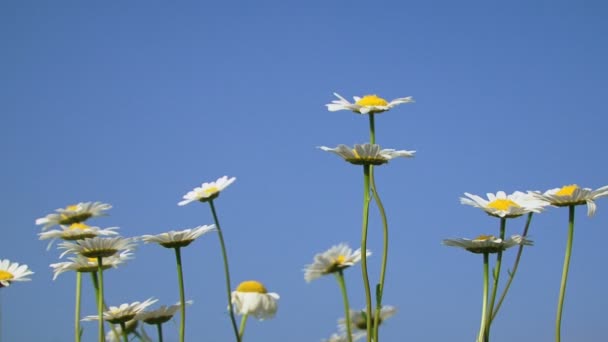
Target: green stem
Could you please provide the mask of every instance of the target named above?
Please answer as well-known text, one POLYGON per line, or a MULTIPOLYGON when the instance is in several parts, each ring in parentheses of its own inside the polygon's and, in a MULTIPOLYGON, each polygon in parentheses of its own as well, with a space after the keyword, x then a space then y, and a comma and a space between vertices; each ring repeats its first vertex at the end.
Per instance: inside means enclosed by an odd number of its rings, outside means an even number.
POLYGON ((156 324, 157 326, 157 330, 158 334, 159 342, 163 342, 163 336, 162 327, 162 323, 158 323, 156 324))
POLYGON ((370 194, 370 165, 363 165, 364 173, 364 195, 362 227, 361 250, 361 256, 362 274, 366 298, 366 317, 367 341, 371 342, 372 338, 372 314, 371 295, 367 263, 367 245, 368 223, 369 216, 370 194))
MULTIPOLYGON (((376 292, 376 307, 375 311, 374 322, 379 322, 382 305, 382 299, 385 281, 386 272, 388 256, 388 245, 389 239, 388 222, 385 210, 376 187, 373 167, 370 167, 370 174, 371 190, 375 201, 379 209, 382 221, 383 231, 383 248, 381 269, 379 283, 376 292)), ((378 341, 379 329, 379 324, 375 324, 373 333, 374 341, 378 341)))
POLYGON ((556 342, 561 342, 561 321, 566 289, 568 274, 573 242, 574 231, 575 205, 569 205, 569 222, 568 235, 565 254, 562 275, 556 320, 556 342))
POLYGON ((121 322, 120 324, 123 340, 125 342, 129 342, 128 339, 128 335, 127 331, 126 324, 125 322, 121 322))
MULTIPOLYGON (((495 267, 493 275, 494 279, 490 301, 489 312, 492 313, 494 309, 495 300, 497 295, 497 291, 499 282, 500 273, 501 271, 502 251, 497 252, 497 258, 495 267)), ((506 222, 506 218, 500 218, 500 234, 499 238, 504 242, 505 234, 506 222)), ((491 325, 491 321, 492 320, 488 319, 485 333, 486 333, 486 341, 489 341, 490 329, 491 325)))
POLYGON ((244 314, 242 317, 239 330, 238 331, 238 335, 239 341, 243 339, 245 329, 248 317, 248 314, 244 314))
POLYGON ((81 310, 81 299, 82 277, 82 272, 76 272, 76 292, 75 315, 74 327, 75 341, 80 342, 81 340, 80 322, 81 310))
POLYGON ((97 257, 98 267, 98 275, 99 279, 98 290, 98 300, 97 307, 98 305, 99 327, 99 333, 98 337, 100 342, 105 342, 104 323, 103 317, 104 301, 104 296, 103 273, 103 269, 102 265, 103 265, 102 261, 103 257, 97 257))
POLYGON ((477 341, 480 342, 484 342, 486 333, 485 332, 487 324, 488 314, 487 315, 488 310, 487 309, 489 281, 489 257, 488 253, 483 253, 483 290, 482 311, 480 328, 477 341))
MULTIPOLYGON (((518 249, 517 255, 511 272, 510 272, 508 281, 506 282, 505 287, 493 312, 490 318, 490 324, 497 315, 500 308, 504 300, 514 278, 517 271, 521 256, 524 248, 524 244, 521 244, 518 249)), ((533 214, 531 211, 528 215, 527 219, 522 235, 524 239, 527 235, 532 218, 533 214)))
POLYGON ((345 278, 344 280, 343 270, 339 270, 336 274, 336 277, 340 287, 342 293, 344 305, 345 317, 348 341, 352 342, 352 331, 350 315, 350 310, 347 292, 346 287, 345 278))
MULTIPOLYGON (((96 303, 99 299, 99 284, 97 274, 96 272, 90 272, 96 296, 96 303)), ((110 324, 110 327, 114 335, 115 336, 119 336, 119 335, 114 325, 115 324, 110 324)), ((107 306, 104 301, 103 305, 104 309, 105 311, 107 307, 107 306)))
POLYGON ((180 247, 176 247, 175 251, 177 266, 178 281, 179 285, 180 299, 180 324, 179 341, 184 342, 185 336, 185 325, 186 317, 185 308, 186 304, 185 299, 185 294, 183 276, 182 264, 181 255, 181 251, 180 247))
POLYGON ((369 113, 371 114, 368 114, 369 118, 370 136, 370 144, 375 144, 375 117, 373 113, 369 113))
POLYGON ((241 338, 238 331, 231 298, 232 298, 231 291, 231 285, 229 268, 227 252, 224 240, 222 231, 220 226, 219 221, 213 201, 214 200, 210 200, 209 202, 212 213, 217 231, 221 247, 224 266, 225 279, 227 298, 231 322, 233 329, 237 342, 241 342, 241 338))

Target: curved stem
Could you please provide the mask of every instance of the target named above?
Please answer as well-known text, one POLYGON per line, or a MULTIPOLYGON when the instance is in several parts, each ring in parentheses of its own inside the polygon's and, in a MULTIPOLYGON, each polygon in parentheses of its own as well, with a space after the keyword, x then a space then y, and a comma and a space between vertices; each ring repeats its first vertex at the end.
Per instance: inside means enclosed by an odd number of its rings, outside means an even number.
POLYGON ((97 257, 98 267, 98 275, 99 279, 98 288, 98 304, 97 302, 98 309, 99 325, 99 329, 98 334, 99 342, 105 342, 104 323, 103 317, 104 301, 104 291, 103 278, 102 257, 97 257))
POLYGON ((352 342, 352 331, 350 315, 350 310, 347 292, 346 287, 345 278, 344 280, 343 270, 340 270, 336 273, 336 277, 342 293, 344 305, 345 317, 346 329, 349 342, 352 342))
POLYGON ((242 317, 239 330, 238 332, 238 336, 239 340, 242 340, 243 338, 244 333, 248 317, 248 314, 244 314, 242 317))
POLYGON ((477 342, 483 342, 485 338, 486 333, 485 332, 487 324, 488 315, 487 314, 488 310, 487 309, 489 281, 489 257, 488 253, 483 253, 483 288, 482 311, 480 327, 477 342))
MULTIPOLYGON (((517 255, 513 265, 512 270, 509 275, 509 278, 505 285, 505 287, 493 312, 490 318, 490 324, 494 320, 505 298, 508 291, 517 271, 521 256, 524 248, 524 244, 521 244, 518 249, 517 255)), ((533 214, 531 211, 528 215, 527 219, 522 235, 525 238, 529 229, 533 214)))
POLYGON ((162 327, 162 323, 157 323, 156 326, 157 324, 157 329, 159 342, 163 342, 163 336, 162 327))
MULTIPOLYGON (((497 257, 496 264, 494 269, 493 276, 494 280, 490 300, 489 313, 493 312, 494 308, 495 300, 496 299, 499 280, 501 269, 502 251, 497 252, 497 257)), ((506 222, 506 218, 500 218, 500 239, 504 242, 505 234, 506 222)), ((491 320, 488 318, 486 329, 486 341, 489 341, 489 337, 491 324, 491 320)))
MULTIPOLYGON (((373 322, 379 322, 382 305, 382 299, 384 287, 388 256, 388 245, 389 239, 388 222, 385 210, 379 195, 377 191, 373 169, 374 168, 370 167, 370 175, 371 191, 380 212, 383 229, 383 248, 381 269, 379 282, 376 291, 376 306, 374 318, 373 322)), ((374 341, 378 341, 379 329, 379 324, 375 324, 373 333, 374 341)))
POLYGON ((82 272, 76 272, 76 292, 75 315, 74 327, 75 341, 80 342, 81 340, 80 324, 81 308, 81 299, 82 277, 82 272))
POLYGON ((214 204, 212 199, 209 202, 212 213, 217 231, 221 247, 224 266, 225 279, 228 305, 231 322, 233 329, 237 342, 241 342, 241 338, 238 331, 232 303, 231 286, 229 267, 228 260, 227 252, 221 228, 214 204))
POLYGON ((185 324, 186 318, 185 307, 186 307, 184 286, 182 264, 181 255, 181 251, 180 247, 175 247, 175 251, 177 266, 178 281, 179 285, 180 299, 180 326, 179 341, 184 342, 185 336, 185 324))
POLYGON ((128 335, 127 331, 126 324, 125 322, 121 322, 120 324, 122 336, 124 342, 129 342, 128 339, 128 335))
POLYGON ((556 342, 561 342, 561 322, 566 288, 569 269, 569 265, 570 261, 573 242, 574 229, 575 205, 569 205, 569 222, 568 235, 565 254, 561 281, 556 320, 556 342))
POLYGON ((364 195, 362 227, 361 250, 361 256, 362 274, 366 298, 366 319, 367 341, 371 342, 372 336, 372 316, 371 295, 367 264, 367 245, 368 223, 369 215, 370 193, 370 165, 363 165, 364 173, 364 195))

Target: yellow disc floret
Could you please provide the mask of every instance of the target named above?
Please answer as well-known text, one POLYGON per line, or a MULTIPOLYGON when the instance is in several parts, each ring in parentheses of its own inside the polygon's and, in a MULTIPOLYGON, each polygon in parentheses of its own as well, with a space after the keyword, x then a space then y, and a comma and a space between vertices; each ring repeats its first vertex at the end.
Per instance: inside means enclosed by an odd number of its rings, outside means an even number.
POLYGON ((66 205, 66 210, 69 211, 76 211, 80 208, 79 207, 78 205, 68 205, 67 207, 66 205))
POLYGON ((516 208, 520 207, 519 205, 511 200, 507 199, 497 199, 493 201, 489 203, 488 203, 487 207, 490 208, 497 209, 495 210, 507 211, 512 207, 516 208))
POLYGON ((384 99, 379 97, 376 95, 366 95, 358 100, 356 103, 357 105, 365 107, 380 106, 388 106, 388 102, 384 99))
POLYGON ((210 196, 214 194, 219 192, 219 189, 216 187, 214 185, 203 190, 208 196, 210 196))
POLYGON ((79 222, 80 223, 74 223, 69 226, 69 229, 72 230, 85 230, 89 228, 89 226, 83 223, 79 222))
POLYGON ((239 285, 236 290, 236 291, 241 292, 248 292, 259 293, 263 294, 268 292, 262 283, 255 281, 251 280, 249 281, 245 281, 239 284, 239 285))
POLYGON ((9 280, 13 279, 14 277, 14 275, 8 271, 0 270, 0 281, 9 280))
POLYGON ((560 196, 572 196, 575 190, 579 188, 576 184, 571 184, 573 185, 567 185, 561 188, 555 195, 560 196))
POLYGON ((495 238, 494 236, 490 235, 480 235, 473 240, 475 241, 487 241, 495 238))
POLYGON ((341 265, 346 261, 346 257, 343 255, 339 255, 336 259, 336 264, 341 265))

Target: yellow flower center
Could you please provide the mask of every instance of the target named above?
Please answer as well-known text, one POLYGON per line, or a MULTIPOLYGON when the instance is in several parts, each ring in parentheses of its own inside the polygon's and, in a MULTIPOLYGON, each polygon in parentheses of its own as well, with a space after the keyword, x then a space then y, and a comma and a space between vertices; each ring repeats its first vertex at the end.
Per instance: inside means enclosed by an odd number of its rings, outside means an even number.
POLYGON ((69 226, 70 231, 71 230, 85 230, 89 228, 89 226, 83 223, 74 223, 69 226))
POLYGON ((259 282, 255 281, 245 281, 241 283, 240 283, 236 290, 236 291, 241 292, 246 292, 263 293, 261 294, 267 293, 267 291, 263 284, 259 282))
POLYGON ((74 211, 78 210, 78 205, 68 205, 67 207, 66 205, 66 210, 70 211, 74 211))
POLYGON ((0 270, 0 280, 10 280, 14 278, 14 276, 13 274, 8 272, 9 271, 0 270))
POLYGON ((491 208, 504 211, 508 211, 511 207, 515 207, 516 208, 520 207, 519 205, 511 200, 507 199, 497 199, 487 204, 489 205, 486 205, 490 208, 491 208))
POLYGON ((213 186, 210 187, 205 189, 204 192, 208 195, 206 196, 210 196, 220 191, 219 190, 217 187, 213 186))
POLYGON ((572 196, 573 192, 577 189, 580 188, 575 184, 571 184, 573 185, 568 185, 561 188, 556 194, 558 196, 572 196))
POLYGON ((356 103, 357 105, 365 107, 374 106, 386 106, 389 104, 388 103, 385 99, 381 98, 376 95, 367 95, 359 99, 356 103))
POLYGON ((339 265, 341 265, 346 261, 346 257, 343 255, 339 255, 336 259, 335 263, 339 265))
POLYGON ((473 240, 478 241, 485 241, 490 240, 494 238, 494 236, 490 235, 480 235, 473 240))

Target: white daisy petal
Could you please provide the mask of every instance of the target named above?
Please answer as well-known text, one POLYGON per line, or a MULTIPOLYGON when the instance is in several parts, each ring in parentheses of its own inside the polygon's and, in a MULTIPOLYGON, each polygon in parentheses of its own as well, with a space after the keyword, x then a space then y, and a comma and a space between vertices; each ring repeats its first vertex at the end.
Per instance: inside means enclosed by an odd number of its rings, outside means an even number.
MULTIPOLYGON (((359 249, 353 251, 346 243, 341 243, 341 244, 333 246, 326 251, 315 255, 313 264, 306 265, 304 271, 304 277, 307 283, 324 275, 336 272, 352 266, 361 260, 361 250, 359 249)), ((371 256, 371 251, 367 250, 366 256, 371 256)))
POLYGON ((192 242, 204 234, 217 230, 215 224, 210 225, 203 225, 195 228, 178 231, 173 230, 168 232, 157 235, 144 235, 140 238, 146 243, 157 243, 164 247, 169 248, 183 247, 187 246, 192 242))
POLYGON ((470 205, 482 209, 489 215, 501 218, 514 218, 531 212, 538 213, 542 212, 549 204, 547 201, 540 199, 531 193, 525 193, 517 191, 508 196, 504 191, 500 191, 495 194, 487 193, 488 201, 482 198, 465 192, 465 197, 460 198, 461 204, 470 205))
POLYGON ((251 315, 260 320, 262 320, 274 317, 278 309, 278 301, 280 297, 277 293, 268 293, 266 289, 262 283, 251 280, 240 283, 236 290, 232 292, 231 301, 237 314, 244 315, 251 315))
POLYGON ((214 199, 219 196, 220 192, 221 192, 235 181, 236 177, 228 178, 228 176, 223 176, 218 179, 214 182, 208 182, 202 183, 202 185, 193 189, 183 196, 183 200, 178 203, 179 206, 183 206, 195 201, 206 202, 214 199))
POLYGON ((581 188, 575 184, 574 184, 548 190, 542 194, 535 192, 529 192, 534 196, 540 199, 548 202, 552 205, 560 207, 565 206, 587 205, 587 213, 590 217, 594 215, 596 210, 596 205, 594 201, 599 198, 608 196, 608 186, 604 186, 594 190, 587 188, 581 188))
POLYGON ((17 281, 30 281, 31 279, 26 277, 34 273, 28 269, 28 265, 21 265, 18 263, 12 263, 7 259, 0 259, 0 288, 4 287, 8 287, 12 282, 17 281))
POLYGON ((398 157, 403 157, 408 158, 413 157, 416 151, 412 151, 389 149, 381 149, 380 145, 372 144, 355 144, 353 148, 340 144, 336 148, 332 148, 324 146, 319 147, 321 150, 334 153, 348 162, 357 165, 381 165, 387 163, 391 160, 398 157))
POLYGON ((362 97, 354 96, 353 98, 356 103, 351 103, 337 93, 333 93, 339 100, 333 100, 331 104, 326 104, 328 111, 348 110, 361 114, 373 114, 380 113, 387 111, 400 104, 413 103, 414 101, 412 97, 397 98, 389 102, 375 95, 367 95, 362 97))

